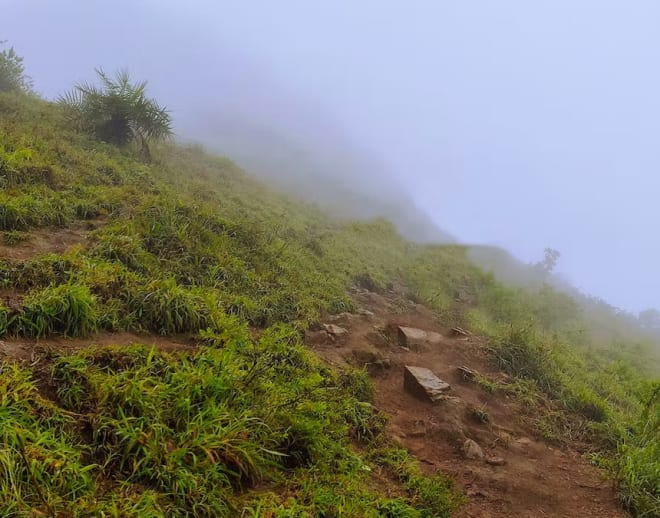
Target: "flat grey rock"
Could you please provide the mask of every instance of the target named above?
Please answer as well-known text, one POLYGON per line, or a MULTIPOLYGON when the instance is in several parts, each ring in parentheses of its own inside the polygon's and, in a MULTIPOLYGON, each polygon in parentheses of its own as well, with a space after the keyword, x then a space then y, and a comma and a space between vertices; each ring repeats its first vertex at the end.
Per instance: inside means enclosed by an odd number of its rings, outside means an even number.
POLYGON ((408 392, 421 399, 432 402, 436 402, 444 397, 443 393, 450 389, 450 385, 438 377, 430 370, 423 367, 405 366, 404 371, 404 387, 408 392))
POLYGON ((436 332, 423 330, 421 329, 403 326, 399 326, 397 330, 399 342, 399 345, 403 347, 407 347, 417 352, 427 350, 429 346, 439 344, 443 339, 442 335, 436 332))

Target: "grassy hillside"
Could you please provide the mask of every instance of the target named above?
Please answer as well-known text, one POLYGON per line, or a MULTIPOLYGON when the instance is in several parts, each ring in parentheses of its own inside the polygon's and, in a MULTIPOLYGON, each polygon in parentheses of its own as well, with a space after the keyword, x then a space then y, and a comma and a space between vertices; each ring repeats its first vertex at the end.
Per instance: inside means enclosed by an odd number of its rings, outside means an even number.
POLYGON ((594 458, 612 471, 625 502, 643 516, 660 514, 660 403, 656 384, 628 359, 644 363, 644 350, 620 343, 615 350, 589 336, 573 300, 547 286, 532 291, 505 287, 473 265, 461 246, 419 246, 405 241, 387 221, 341 222, 304 203, 275 193, 254 181, 225 158, 210 156, 198 148, 165 144, 153 149, 151 161, 139 160, 139 153, 106 145, 71 129, 58 106, 22 94, 0 94, 0 227, 4 247, 18 247, 40 229, 87 228, 90 239, 61 253, 46 251, 0 262, 3 304, 0 308, 0 334, 10 343, 19 339, 89 336, 97 332, 129 331, 192 338, 198 346, 194 351, 165 352, 147 347, 93 349, 69 355, 55 355, 33 364, 3 361, 0 389, 0 468, 0 507, 5 515, 36 515, 90 516, 447 516, 460 500, 445 477, 425 478, 414 460, 383 437, 383 418, 370 404, 370 381, 364 372, 331 372, 301 344, 302 332, 324 314, 354 309, 346 290, 355 283, 377 289, 391 282, 404 283, 448 325, 459 324, 489 338, 493 360, 516 381, 503 386, 483 379, 484 389, 506 391, 525 401, 539 432, 551 440, 580 439, 591 445, 594 458), (389 474, 397 495, 383 495, 372 478, 376 466, 389 474))

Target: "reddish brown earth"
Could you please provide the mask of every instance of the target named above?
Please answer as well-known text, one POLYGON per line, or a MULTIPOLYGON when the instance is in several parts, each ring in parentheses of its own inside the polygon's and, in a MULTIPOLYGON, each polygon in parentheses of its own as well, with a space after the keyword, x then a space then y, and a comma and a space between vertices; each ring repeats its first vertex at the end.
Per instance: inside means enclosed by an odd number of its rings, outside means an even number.
POLYGON ((154 346, 164 351, 191 350, 196 346, 186 337, 177 338, 146 334, 138 334, 127 332, 113 333, 103 332, 90 337, 70 339, 54 337, 40 340, 33 340, 21 338, 12 338, 0 341, 0 359, 4 357, 10 359, 31 362, 35 362, 52 352, 73 352, 90 347, 115 345, 120 346, 127 346, 135 344, 154 346))
MULTIPOLYGON (((334 338, 324 331, 310 332, 306 341, 328 364, 338 367, 367 365, 375 380, 375 406, 389 416, 387 433, 415 454, 428 474, 439 471, 450 475, 470 499, 455 515, 460 518, 517 517, 525 518, 548 517, 567 518, 578 517, 611 518, 629 516, 619 505, 611 483, 579 454, 581 445, 565 441, 561 447, 547 444, 536 437, 532 428, 521 419, 522 412, 518 403, 502 394, 486 392, 475 383, 462 377, 456 367, 466 366, 490 378, 503 376, 488 364, 484 341, 476 337, 449 337, 450 333, 427 308, 413 303, 396 293, 381 294, 360 290, 353 295, 359 306, 372 314, 353 315, 345 314, 327 320, 348 330, 344 335, 334 338), (451 385, 447 399, 434 404, 416 398, 403 390, 403 370, 405 365, 426 367, 451 385), (441 342, 423 350, 407 351, 398 345, 395 330, 399 324, 443 334, 441 342), (492 465, 485 460, 466 459, 460 448, 468 438, 477 442, 491 461, 499 457, 503 464, 492 465), (488 423, 483 423, 475 418, 475 409, 488 415, 488 423)), ((129 333, 101 333, 89 338, 76 339, 50 338, 46 340, 9 339, 0 342, 0 357, 27 362, 37 366, 53 351, 71 352, 92 346, 146 344, 170 351, 192 349, 196 345, 186 337, 173 338, 129 333)), ((380 489, 394 494, 397 490, 384 474, 374 473, 380 489)), ((57 237, 59 246, 67 247, 84 240, 84 234, 57 237)), ((9 291, 0 295, 12 298, 20 295, 9 291)), ((55 237, 50 239, 48 247, 52 249, 55 237)))
POLYGON ((349 330, 347 334, 334 340, 322 331, 309 333, 308 341, 327 362, 336 366, 367 364, 375 380, 375 406, 389 416, 388 433, 415 454, 428 474, 439 470, 453 477, 470 500, 455 515, 462 518, 515 517, 531 518, 544 517, 624 517, 629 515, 618 505, 612 484, 577 452, 580 446, 567 441, 563 446, 552 446, 535 437, 534 431, 521 420, 521 409, 516 401, 501 394, 488 393, 460 374, 456 367, 466 366, 490 377, 502 376, 488 365, 484 341, 475 337, 449 338, 449 330, 440 325, 428 309, 389 294, 384 296, 362 290, 354 296, 362 308, 371 311, 373 315, 344 315, 334 322, 349 330), (434 404, 418 399, 403 390, 403 365, 426 367, 451 385, 447 399, 434 404), (420 352, 407 351, 400 347, 392 331, 398 324, 441 333, 445 336, 441 343, 420 352), (503 461, 504 465, 491 465, 485 460, 467 460, 460 448, 469 437, 482 447, 487 459, 503 461), (482 423, 475 416, 475 409, 487 413, 490 422, 482 423))
POLYGON ((30 231, 28 238, 24 241, 11 245, 7 244, 0 238, 0 258, 16 261, 28 260, 36 256, 49 253, 56 253, 60 254, 77 244, 84 244, 87 239, 88 232, 96 227, 96 222, 91 221, 64 228, 49 228, 30 231))
MULTIPOLYGON (((48 228, 31 231, 25 240, 14 244, 7 244, 4 238, 0 237, 0 260, 7 260, 13 262, 27 261, 44 254, 55 253, 60 254, 78 244, 85 244, 88 232, 95 226, 93 222, 78 224, 68 228, 48 228)), ((20 309, 25 293, 10 287, 0 288, 0 302, 6 307, 13 309, 20 309)))

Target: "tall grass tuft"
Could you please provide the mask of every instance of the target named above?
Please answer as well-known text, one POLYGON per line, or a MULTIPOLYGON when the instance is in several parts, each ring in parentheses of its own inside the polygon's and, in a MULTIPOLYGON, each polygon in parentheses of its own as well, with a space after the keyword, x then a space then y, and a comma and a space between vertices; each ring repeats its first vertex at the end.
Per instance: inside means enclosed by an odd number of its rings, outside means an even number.
POLYGON ((58 286, 50 287, 31 293, 25 298, 23 308, 15 320, 13 328, 14 332, 25 336, 42 337, 56 333, 68 337, 84 336, 97 330, 97 319, 96 300, 86 285, 64 284, 58 286))
POLYGON ((169 278, 162 280, 156 280, 137 290, 130 300, 130 307, 136 321, 141 323, 145 328, 163 335, 190 332, 196 332, 209 326, 210 322, 208 309, 202 297, 178 285, 174 279, 169 278))

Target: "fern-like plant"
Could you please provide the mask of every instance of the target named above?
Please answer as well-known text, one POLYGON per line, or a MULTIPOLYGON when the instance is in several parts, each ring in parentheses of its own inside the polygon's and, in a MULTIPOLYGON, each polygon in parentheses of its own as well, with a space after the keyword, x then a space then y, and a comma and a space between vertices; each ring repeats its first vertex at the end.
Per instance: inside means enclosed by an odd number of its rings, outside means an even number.
POLYGON ((159 105, 157 101, 146 96, 147 81, 133 83, 127 71, 122 69, 112 78, 100 69, 95 69, 101 84, 79 83, 70 91, 59 97, 58 101, 64 107, 68 120, 79 129, 90 133, 100 140, 119 146, 125 146, 136 141, 145 154, 149 154, 148 142, 163 139, 172 135, 171 118, 167 109, 159 105))

